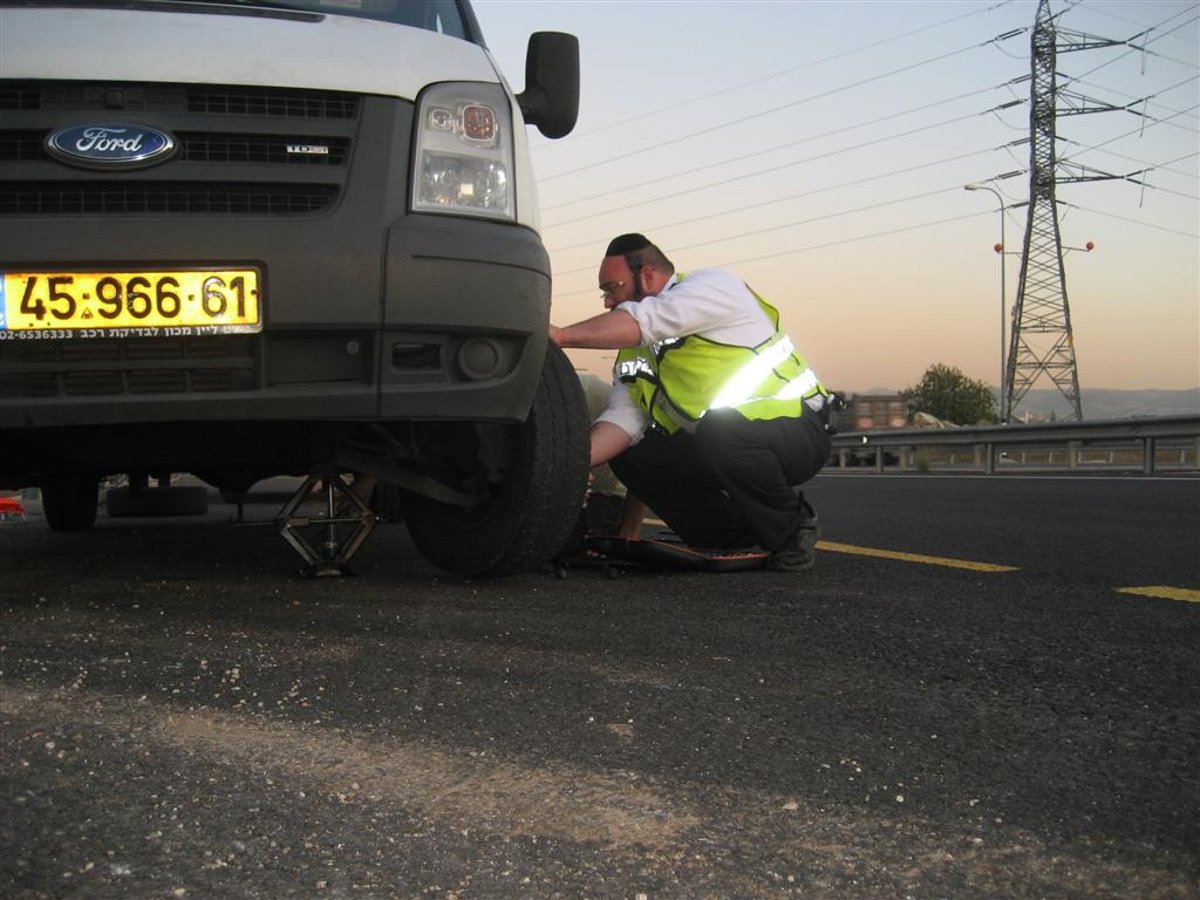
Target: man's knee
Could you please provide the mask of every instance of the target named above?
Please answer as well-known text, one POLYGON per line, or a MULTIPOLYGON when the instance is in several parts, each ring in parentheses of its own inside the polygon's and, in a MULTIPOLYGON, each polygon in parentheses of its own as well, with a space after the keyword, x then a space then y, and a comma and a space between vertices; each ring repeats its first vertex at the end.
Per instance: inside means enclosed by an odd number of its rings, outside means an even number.
POLYGON ((663 463, 662 455, 654 445, 654 440, 648 436, 640 442, 628 448, 610 461, 609 465, 614 475, 630 490, 636 494, 645 489, 647 481, 662 477, 663 463))

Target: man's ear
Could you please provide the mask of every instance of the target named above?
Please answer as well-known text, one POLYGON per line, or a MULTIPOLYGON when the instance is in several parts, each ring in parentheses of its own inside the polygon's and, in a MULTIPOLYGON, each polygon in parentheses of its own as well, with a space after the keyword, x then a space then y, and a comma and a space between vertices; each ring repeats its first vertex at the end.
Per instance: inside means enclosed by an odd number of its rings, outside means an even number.
POLYGON ((645 295, 649 295, 655 293, 651 289, 654 278, 654 267, 650 264, 642 264, 637 271, 637 283, 638 293, 645 295))

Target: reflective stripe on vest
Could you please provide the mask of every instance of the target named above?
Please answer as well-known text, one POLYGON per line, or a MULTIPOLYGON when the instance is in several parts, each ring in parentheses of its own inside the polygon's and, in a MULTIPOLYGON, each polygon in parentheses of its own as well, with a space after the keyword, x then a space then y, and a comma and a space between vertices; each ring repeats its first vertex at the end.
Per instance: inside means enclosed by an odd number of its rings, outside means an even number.
POLYGON ((796 350, 789 336, 780 330, 778 312, 756 292, 751 291, 775 329, 771 337, 754 347, 719 344, 696 335, 619 351, 613 367, 620 381, 626 385, 633 401, 666 431, 694 430, 699 420, 712 409, 735 408, 751 419, 767 419, 781 416, 798 417, 804 412, 803 401, 825 392, 813 370, 796 350))
POLYGON ((646 377, 656 381, 657 377, 652 364, 650 360, 643 356, 639 355, 635 358, 622 360, 619 354, 616 363, 617 374, 620 381, 628 383, 639 377, 646 377))
POLYGON ((757 355, 727 380, 722 389, 709 405, 709 410, 740 406, 750 401, 771 399, 786 400, 803 398, 820 385, 812 367, 807 367, 787 382, 771 396, 755 395, 754 390, 770 375, 772 370, 786 361, 795 351, 794 344, 786 334, 776 332, 780 339, 757 355))

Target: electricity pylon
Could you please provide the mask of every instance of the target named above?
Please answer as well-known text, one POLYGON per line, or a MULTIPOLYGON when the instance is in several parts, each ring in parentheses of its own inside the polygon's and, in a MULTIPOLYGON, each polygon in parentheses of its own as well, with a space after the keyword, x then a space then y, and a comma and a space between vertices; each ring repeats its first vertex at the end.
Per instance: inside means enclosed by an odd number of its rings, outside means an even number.
POLYGON ((1007 365, 1006 396, 1002 398, 1001 419, 1008 422, 1016 406, 1042 374, 1046 374, 1073 407, 1068 419, 1083 420, 1074 343, 1063 263, 1063 249, 1058 222, 1056 184, 1132 177, 1105 174, 1076 164, 1061 163, 1057 157, 1056 116, 1129 109, 1135 104, 1118 108, 1058 89, 1056 65, 1057 53, 1122 45, 1130 41, 1102 39, 1058 29, 1047 0, 1040 0, 1031 41, 1030 176, 1028 211, 1017 296, 1015 300, 1007 365), (1059 169, 1073 169, 1077 174, 1061 177, 1059 169))

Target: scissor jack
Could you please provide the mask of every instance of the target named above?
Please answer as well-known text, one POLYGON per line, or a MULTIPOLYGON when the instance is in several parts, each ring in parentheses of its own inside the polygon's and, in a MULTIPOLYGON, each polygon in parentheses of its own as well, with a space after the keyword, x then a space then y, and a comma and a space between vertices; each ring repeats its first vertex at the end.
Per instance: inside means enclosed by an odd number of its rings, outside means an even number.
POLYGON ((335 471, 318 470, 308 476, 274 519, 281 535, 304 559, 308 566, 301 573, 307 577, 355 575, 348 563, 375 527, 376 519, 370 508, 335 471), (299 515, 299 508, 307 501, 311 501, 319 488, 325 506, 319 515, 299 515), (309 540, 300 529, 307 529, 316 536, 315 542, 309 540))

